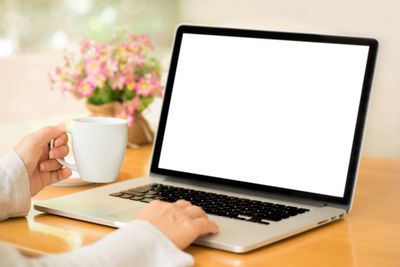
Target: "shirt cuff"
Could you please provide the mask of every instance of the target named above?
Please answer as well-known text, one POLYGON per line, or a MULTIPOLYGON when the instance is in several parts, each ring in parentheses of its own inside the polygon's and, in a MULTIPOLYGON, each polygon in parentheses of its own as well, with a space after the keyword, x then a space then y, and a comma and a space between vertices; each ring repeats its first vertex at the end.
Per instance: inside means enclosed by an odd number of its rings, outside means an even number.
POLYGON ((3 163, 6 167, 9 173, 8 177, 12 177, 10 184, 11 193, 15 202, 14 201, 14 206, 9 215, 9 217, 13 217, 26 216, 30 210, 31 204, 30 184, 27 172, 24 163, 15 151, 9 151, 2 159, 3 163))

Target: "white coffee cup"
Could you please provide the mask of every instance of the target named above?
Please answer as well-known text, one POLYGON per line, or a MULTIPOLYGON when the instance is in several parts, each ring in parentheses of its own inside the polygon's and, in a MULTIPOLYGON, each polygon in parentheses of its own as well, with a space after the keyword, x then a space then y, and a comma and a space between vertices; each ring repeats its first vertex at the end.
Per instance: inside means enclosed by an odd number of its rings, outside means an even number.
MULTIPOLYGON (((82 179, 88 182, 99 183, 105 183, 114 181, 118 175, 124 158, 127 144, 128 128, 128 124, 126 120, 116 118, 104 117, 85 117, 72 120, 71 127, 65 131, 71 134, 73 151, 76 164, 71 164, 61 159, 56 159, 59 163, 79 173, 82 179)), ((53 147, 53 139, 50 146, 53 147)))

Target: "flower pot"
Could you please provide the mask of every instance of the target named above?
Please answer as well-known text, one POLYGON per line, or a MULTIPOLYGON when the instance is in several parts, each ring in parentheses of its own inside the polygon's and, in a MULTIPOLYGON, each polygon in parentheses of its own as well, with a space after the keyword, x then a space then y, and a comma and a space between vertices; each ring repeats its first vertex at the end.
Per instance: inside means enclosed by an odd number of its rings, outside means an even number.
MULTIPOLYGON (((133 148, 137 148, 138 146, 152 143, 154 139, 154 134, 149 125, 147 121, 140 112, 135 112, 134 117, 135 115, 135 120, 132 126, 128 127, 128 147, 133 148)), ((96 116, 115 117, 115 115, 119 113, 123 106, 120 102, 116 101, 107 104, 99 105, 95 105, 90 103, 86 101, 86 107, 90 112, 92 116, 96 116)))

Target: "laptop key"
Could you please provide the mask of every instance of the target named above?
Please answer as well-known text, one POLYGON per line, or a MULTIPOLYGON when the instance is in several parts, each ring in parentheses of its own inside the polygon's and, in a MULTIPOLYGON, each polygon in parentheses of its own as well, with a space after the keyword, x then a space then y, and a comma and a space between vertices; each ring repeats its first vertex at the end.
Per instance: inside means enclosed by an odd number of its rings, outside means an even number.
POLYGON ((297 213, 301 214, 302 213, 309 211, 309 209, 308 209, 301 208, 297 210, 297 213))
POLYGON ((244 214, 240 214, 239 213, 238 218, 246 219, 245 220, 251 219, 251 217, 250 216, 242 215, 244 214))
POLYGON ((281 220, 281 218, 277 216, 269 215, 265 215, 267 216, 262 216, 262 220, 263 219, 271 221, 275 221, 276 222, 281 220))
POLYGON ((118 196, 121 198, 129 199, 130 198, 134 195, 130 194, 129 194, 123 193, 125 194, 118 196))
POLYGON ((144 198, 139 201, 149 203, 154 200, 150 198, 144 198))
POLYGON ((256 223, 263 224, 267 225, 270 224, 269 222, 259 218, 251 218, 245 221, 247 221, 256 223))
POLYGON ((278 209, 282 209, 286 207, 285 205, 278 204, 274 204, 276 205, 273 205, 273 207, 278 209))
POLYGON ((115 193, 110 194, 110 196, 118 197, 124 194, 121 192, 117 192, 115 193))
POLYGON ((143 196, 133 196, 129 199, 138 201, 144 198, 143 197, 143 196))
POLYGON ((134 191, 142 193, 145 193, 151 190, 151 188, 145 187, 141 187, 139 188, 135 188, 135 190, 134 191))
POLYGON ((136 196, 141 196, 145 194, 146 193, 143 193, 131 190, 125 190, 127 191, 123 191, 120 193, 128 194, 136 196))
POLYGON ((227 217, 231 218, 235 218, 239 215, 237 213, 231 212, 226 212, 224 215, 227 217))
POLYGON ((259 222, 259 223, 269 225, 267 224, 271 224, 269 222, 263 219, 260 221, 259 222))

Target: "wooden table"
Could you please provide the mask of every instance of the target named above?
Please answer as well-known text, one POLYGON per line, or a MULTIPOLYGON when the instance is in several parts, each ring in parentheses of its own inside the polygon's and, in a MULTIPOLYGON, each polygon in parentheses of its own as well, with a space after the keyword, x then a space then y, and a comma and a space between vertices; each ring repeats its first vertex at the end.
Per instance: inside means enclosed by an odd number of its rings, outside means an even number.
MULTIPOLYGON (((380 158, 362 157, 361 165, 356 190, 354 206, 349 215, 344 219, 246 254, 237 254, 196 246, 190 246, 186 251, 195 257, 196 266, 400 266, 400 161, 380 158)), ((0 223, 0 240, 13 244, 26 254, 35 255, 70 251, 94 242, 114 230, 112 228, 46 214, 32 210, 26 218, 11 219, 0 223)), ((145 146, 135 150, 129 149, 119 176, 118 181, 139 177, 147 173, 151 151, 151 146, 145 146)), ((49 186, 36 196, 33 200, 42 200, 96 187, 91 185, 72 188, 64 188, 49 186)))

